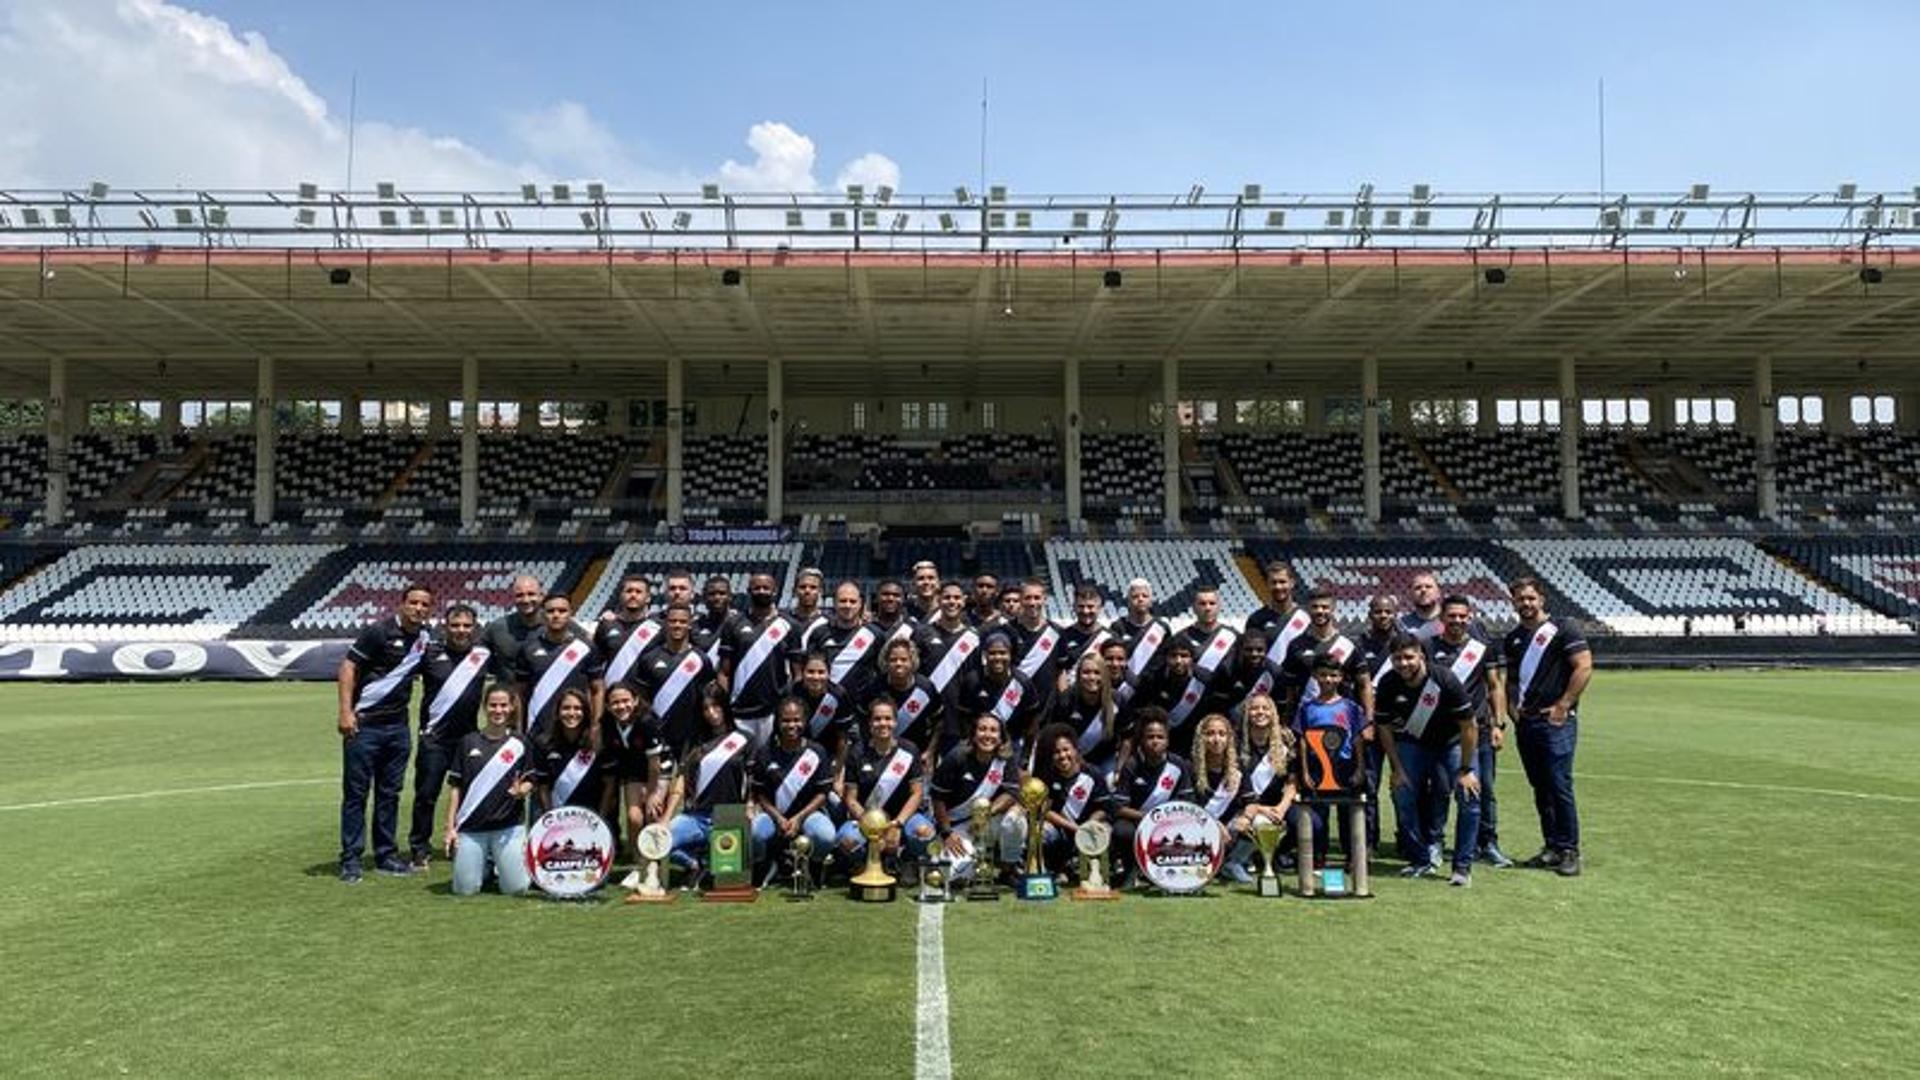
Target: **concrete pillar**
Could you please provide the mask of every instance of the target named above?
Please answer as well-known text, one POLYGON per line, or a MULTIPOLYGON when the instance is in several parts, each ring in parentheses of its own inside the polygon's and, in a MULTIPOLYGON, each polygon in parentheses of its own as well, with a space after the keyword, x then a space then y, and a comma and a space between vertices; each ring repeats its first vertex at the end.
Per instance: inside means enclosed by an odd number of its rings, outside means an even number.
POLYGON ((1755 443, 1755 485, 1757 512, 1761 519, 1774 519, 1778 512, 1777 487, 1776 437, 1778 426, 1777 402, 1774 391, 1771 356, 1762 355, 1755 358, 1753 378, 1753 396, 1756 406, 1753 416, 1753 435, 1755 443))
POLYGON ((784 404, 783 360, 777 355, 767 359, 767 521, 778 524, 784 516, 784 483, 785 431, 787 420, 784 404))
POLYGON ((1318 387, 1308 389, 1303 399, 1304 423, 1305 430, 1311 434, 1324 433, 1326 429, 1325 414, 1326 397, 1318 387))
POLYGON ((364 427, 361 414, 363 400, 359 394, 347 394, 341 398, 341 408, 340 433, 344 439, 357 439, 361 437, 364 427))
POLYGON ((448 400, 442 395, 435 395, 429 402, 428 435, 436 439, 445 437, 451 433, 450 409, 448 400))
POLYGON ((1559 447, 1563 518, 1576 520, 1582 517, 1579 481, 1579 439, 1583 420, 1577 386, 1577 360, 1572 354, 1559 357, 1560 440, 1559 447))
POLYGON ((90 418, 89 413, 90 403, 87 393, 83 390, 70 390, 65 403, 67 432, 70 438, 84 433, 90 428, 90 418))
POLYGON ((684 444, 684 360, 677 355, 669 357, 667 371, 667 412, 666 485, 667 521, 673 525, 684 524, 683 454, 684 444))
POLYGON ((1163 359, 1162 376, 1162 399, 1163 515, 1168 528, 1175 528, 1181 520, 1180 453, 1181 432, 1179 414, 1178 370, 1179 362, 1176 356, 1170 354, 1163 359))
POLYGON ((1378 373, 1378 358, 1371 353, 1362 357, 1361 376, 1361 426, 1363 465, 1363 496, 1366 520, 1378 523, 1382 516, 1381 499, 1382 484, 1380 454, 1381 447, 1378 373))
POLYGON ((55 356, 49 359, 49 375, 48 394, 44 410, 47 482, 45 515, 48 525, 63 525, 67 521, 69 508, 70 435, 69 426, 67 367, 64 357, 55 356))
POLYGON ((1064 423, 1062 452, 1064 471, 1066 514, 1070 526, 1083 517, 1083 489, 1081 436, 1085 421, 1081 388, 1080 356, 1070 353, 1065 359, 1064 372, 1064 423))
POLYGON ((607 430, 610 434, 624 436, 631 432, 631 400, 623 396, 607 399, 606 406, 607 411, 606 418, 607 430))
POLYGON ((463 525, 475 525, 478 521, 479 455, 478 451, 479 409, 479 365, 476 357, 469 355, 462 359, 461 397, 463 405, 460 438, 460 478, 459 497, 460 517, 463 525))
POLYGON ((1477 398, 1477 411, 1475 429, 1480 435, 1492 435, 1498 432, 1497 395, 1483 394, 1477 398))
POLYGON ((1390 430, 1404 434, 1412 430, 1411 398, 1404 395, 1393 397, 1391 404, 1391 417, 1390 430))
POLYGON ((536 433, 541 430, 540 417, 540 400, 522 398, 518 403, 518 413, 517 430, 524 433, 536 433))
POLYGON ((1676 396, 1670 391, 1662 391, 1648 392, 1650 429, 1656 433, 1668 433, 1674 429, 1674 412, 1676 396))
POLYGON ((162 437, 171 438, 181 431, 181 401, 176 395, 161 398, 160 405, 159 427, 162 437))
POLYGON ((253 406, 255 450, 253 496, 253 524, 263 526, 272 522, 275 506, 275 477, 277 424, 276 403, 276 374, 274 358, 262 355, 256 362, 256 391, 253 406))

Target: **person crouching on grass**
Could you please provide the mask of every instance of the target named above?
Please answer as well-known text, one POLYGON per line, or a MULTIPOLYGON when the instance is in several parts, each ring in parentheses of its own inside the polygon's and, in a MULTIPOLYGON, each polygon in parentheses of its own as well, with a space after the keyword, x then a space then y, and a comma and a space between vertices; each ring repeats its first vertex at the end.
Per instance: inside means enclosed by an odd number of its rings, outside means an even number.
POLYGON ((453 793, 448 809, 445 840, 452 863, 452 892, 461 897, 479 893, 491 864, 504 895, 523 895, 532 884, 526 857, 527 831, 524 821, 526 796, 533 790, 532 755, 522 736, 516 733, 519 704, 513 690, 495 686, 484 698, 484 727, 463 737, 446 776, 453 793))

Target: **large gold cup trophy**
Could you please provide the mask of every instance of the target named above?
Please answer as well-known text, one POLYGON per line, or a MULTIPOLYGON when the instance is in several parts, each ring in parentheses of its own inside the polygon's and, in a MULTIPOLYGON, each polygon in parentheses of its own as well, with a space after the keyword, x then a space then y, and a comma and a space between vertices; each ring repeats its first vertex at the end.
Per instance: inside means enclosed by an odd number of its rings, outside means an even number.
POLYGON ((892 824, 888 816, 880 807, 871 807, 860 817, 859 828, 866 841, 867 855, 865 868, 850 881, 851 899, 864 902, 892 902, 896 897, 896 878, 886 872, 882 864, 882 849, 884 837, 892 824))
POLYGON ((1262 814, 1252 826, 1253 839, 1262 861, 1261 871, 1256 884, 1257 895, 1261 897, 1278 897, 1282 895, 1281 883, 1274 871, 1274 859, 1282 831, 1278 823, 1262 814))
POLYGON ((1019 799, 1027 818, 1027 838, 1023 873, 1019 881, 1018 896, 1024 900, 1053 900, 1057 895, 1055 879, 1044 868, 1042 854, 1044 839, 1044 819, 1049 793, 1046 783, 1038 778, 1029 776, 1021 785, 1019 799))

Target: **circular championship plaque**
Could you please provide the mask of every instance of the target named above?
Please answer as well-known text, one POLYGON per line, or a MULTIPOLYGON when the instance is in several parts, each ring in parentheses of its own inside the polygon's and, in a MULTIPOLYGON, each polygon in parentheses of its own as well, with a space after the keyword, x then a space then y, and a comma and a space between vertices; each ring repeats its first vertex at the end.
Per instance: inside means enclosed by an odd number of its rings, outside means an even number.
POLYGON ((1198 892, 1217 872, 1224 858, 1224 831, 1218 821, 1200 806, 1186 802, 1169 802, 1147 811, 1134 834, 1136 863, 1150 882, 1168 893, 1198 892))
POLYGON ((544 813, 533 825, 528 838, 528 857, 533 879, 540 889, 552 896, 572 898, 588 894, 603 883, 612 865, 614 840, 610 829, 596 813, 580 807, 562 807, 544 813))

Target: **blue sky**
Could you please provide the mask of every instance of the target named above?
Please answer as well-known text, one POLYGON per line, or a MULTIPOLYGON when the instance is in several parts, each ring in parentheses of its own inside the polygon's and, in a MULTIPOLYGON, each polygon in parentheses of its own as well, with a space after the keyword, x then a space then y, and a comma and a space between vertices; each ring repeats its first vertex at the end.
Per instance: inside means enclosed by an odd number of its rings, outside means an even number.
MULTIPOLYGON (((879 153, 898 166, 906 190, 926 193, 978 182, 980 79, 989 82, 989 178, 1023 191, 1183 192, 1195 181, 1221 193, 1253 180, 1273 191, 1346 191, 1367 180, 1393 190, 1424 180, 1444 190, 1593 190, 1600 181, 1595 86, 1606 78, 1609 190, 1675 189, 1703 179, 1720 189, 1829 190, 1841 180, 1904 191, 1920 180, 1903 73, 1920 39, 1920 4, 1481 4, 1456 8, 1208 3, 877 5, 738 2, 722 5, 329 2, 324 4, 202 0, 181 7, 223 21, 238 40, 252 32, 340 125, 357 71, 361 120, 434 140, 456 140, 499 174, 620 172, 638 180, 714 177, 727 159, 753 165, 746 134, 755 123, 782 123, 818 148, 811 176, 822 186, 859 154, 879 153), (561 114, 578 120, 592 151, 559 136, 561 114)), ((0 135, 0 172, 70 184, 104 164, 123 176, 162 161, 171 176, 131 177, 128 182, 209 184, 274 174, 271 152, 242 177, 234 163, 251 155, 205 146, 173 163, 157 138, 116 158, 111 114, 141 111, 125 89, 97 100, 59 155, 57 132, 14 154, 0 135)), ((30 46, 52 21, 122 23, 159 0, 0 0, 16 41, 30 46)), ((271 127, 277 118, 252 100, 226 101, 219 71, 198 71, 214 95, 202 110, 190 80, 169 108, 271 127)), ((302 175, 323 168, 341 149, 319 137, 312 147, 286 149, 302 175)), ((438 171, 396 149, 389 155, 362 130, 376 169, 438 171)), ((117 27, 112 46, 137 55, 152 39, 152 18, 117 27)), ((0 101, 47 92, 0 74, 0 101)), ((91 45, 64 61, 70 67, 106 50, 91 45)))

